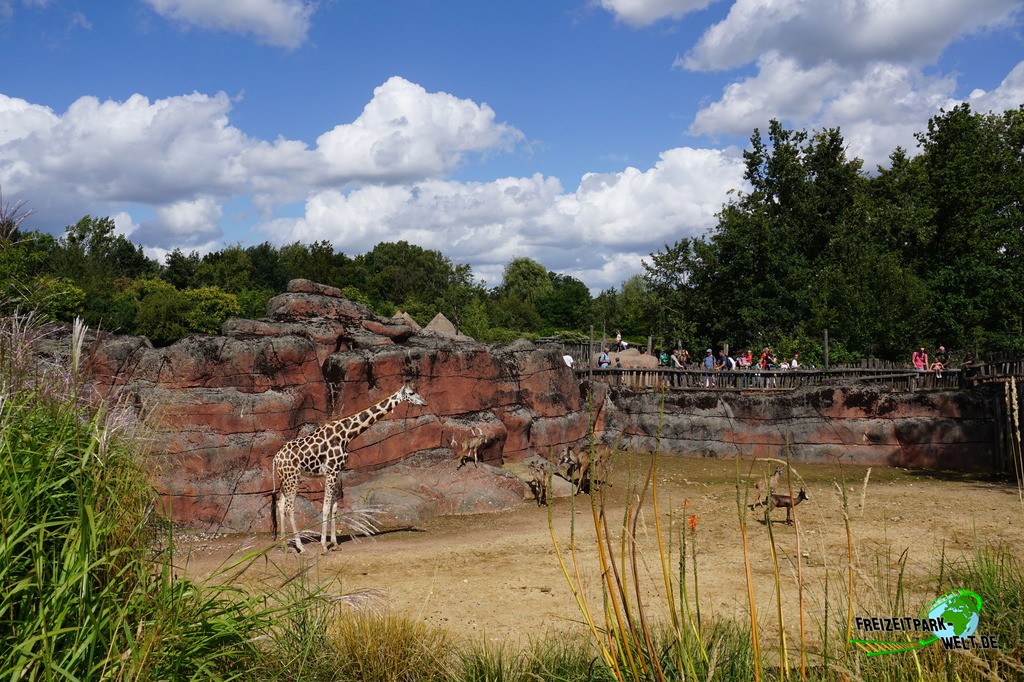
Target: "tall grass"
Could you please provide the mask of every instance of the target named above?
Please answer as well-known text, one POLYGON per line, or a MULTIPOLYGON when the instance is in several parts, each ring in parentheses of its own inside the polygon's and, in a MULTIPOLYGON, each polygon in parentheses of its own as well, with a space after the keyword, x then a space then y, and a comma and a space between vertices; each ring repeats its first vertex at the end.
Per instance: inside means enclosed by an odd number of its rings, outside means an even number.
POLYGON ((76 324, 69 343, 53 344, 54 328, 43 328, 29 316, 0 320, 0 585, 0 677, 7 679, 133 680, 164 679, 229 679, 241 675, 257 654, 255 638, 269 627, 272 613, 254 598, 230 587, 210 588, 173 575, 173 542, 154 543, 153 494, 142 469, 140 442, 128 414, 92 397, 83 375, 85 328, 76 324))

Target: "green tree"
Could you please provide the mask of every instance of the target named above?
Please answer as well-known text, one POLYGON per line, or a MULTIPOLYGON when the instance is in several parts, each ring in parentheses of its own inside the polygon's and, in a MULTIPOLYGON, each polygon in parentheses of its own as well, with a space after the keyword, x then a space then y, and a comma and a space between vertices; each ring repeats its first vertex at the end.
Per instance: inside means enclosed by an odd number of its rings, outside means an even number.
POLYGON ((84 312, 86 297, 85 292, 68 279, 62 278, 56 278, 46 275, 40 275, 32 279, 27 300, 30 308, 39 312, 52 320, 63 321, 71 321, 84 312))
POLYGON ((112 316, 118 328, 124 331, 145 336, 158 346, 166 345, 188 334, 188 317, 190 305, 187 299, 169 283, 157 278, 142 278, 127 283, 114 297, 112 309, 112 316))
POLYGON ((548 276, 552 284, 551 292, 541 297, 537 304, 538 311, 543 319, 545 326, 557 329, 583 330, 589 323, 591 316, 591 296, 589 290, 583 282, 570 276, 549 272, 548 276))
POLYGON ((259 288, 253 286, 254 268, 248 252, 238 244, 227 247, 220 251, 210 253, 203 257, 197 268, 195 279, 196 283, 205 286, 214 286, 231 293, 239 293, 248 289, 259 288))
POLYGON ((193 332, 211 334, 219 334, 224 321, 232 317, 238 317, 242 310, 237 297, 216 287, 202 287, 181 292, 181 296, 187 304, 187 310, 185 316, 185 325, 188 332, 193 332))
POLYGON ((519 257, 511 260, 504 268, 503 281, 499 288, 500 294, 505 297, 518 299, 535 306, 543 299, 553 292, 554 286, 551 278, 546 268, 535 260, 525 257, 519 257))
POLYGON ((928 324, 936 340, 948 346, 962 348, 976 345, 1019 351, 1023 350, 1022 321, 1024 306, 1024 273, 1021 266, 1024 183, 1024 158, 1021 153, 1024 136, 1024 107, 1000 114, 975 115, 965 103, 929 120, 927 131, 918 135, 933 217, 933 230, 920 263, 920 274, 930 289, 928 324))
POLYGON ((201 260, 198 252, 193 250, 187 256, 178 248, 176 248, 165 256, 165 264, 161 272, 162 278, 180 290, 196 285, 196 274, 201 260))

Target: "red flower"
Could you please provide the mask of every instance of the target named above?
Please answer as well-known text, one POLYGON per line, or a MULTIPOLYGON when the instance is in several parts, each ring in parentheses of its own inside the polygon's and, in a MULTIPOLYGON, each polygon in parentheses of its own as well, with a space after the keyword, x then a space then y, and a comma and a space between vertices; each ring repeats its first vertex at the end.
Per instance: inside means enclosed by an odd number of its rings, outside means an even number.
POLYGON ((700 517, 697 515, 690 515, 688 518, 688 524, 691 529, 695 530, 700 517))

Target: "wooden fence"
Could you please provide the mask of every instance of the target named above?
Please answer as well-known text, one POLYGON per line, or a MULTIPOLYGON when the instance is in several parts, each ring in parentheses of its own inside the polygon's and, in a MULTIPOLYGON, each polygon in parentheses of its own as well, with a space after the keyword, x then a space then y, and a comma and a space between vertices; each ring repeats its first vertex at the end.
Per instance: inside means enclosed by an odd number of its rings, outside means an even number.
POLYGON ((945 371, 941 373, 900 370, 859 369, 801 370, 741 370, 729 371, 679 370, 667 368, 578 368, 575 373, 581 378, 592 375, 594 379, 614 386, 639 390, 652 388, 676 390, 778 392, 789 391, 804 387, 832 385, 851 382, 871 384, 884 384, 903 391, 965 388, 971 379, 960 370, 945 371))

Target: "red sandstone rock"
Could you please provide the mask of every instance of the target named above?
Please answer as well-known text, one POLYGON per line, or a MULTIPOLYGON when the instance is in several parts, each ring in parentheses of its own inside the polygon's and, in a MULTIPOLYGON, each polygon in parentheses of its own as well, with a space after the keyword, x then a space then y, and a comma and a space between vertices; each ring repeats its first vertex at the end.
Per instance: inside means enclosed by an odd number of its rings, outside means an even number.
MULTIPOLYGON (((463 453, 461 444, 479 428, 487 437, 480 454, 472 476, 450 490, 431 483, 430 504, 416 508, 423 513, 452 513, 520 501, 522 489, 495 496, 485 484, 479 490, 490 502, 475 502, 468 481, 507 479, 485 463, 499 464, 507 457, 520 458, 581 440, 586 435, 586 421, 579 418, 580 395, 574 377, 553 348, 539 351, 526 342, 494 348, 393 324, 323 288, 293 282, 288 293, 274 298, 268 306, 269 320, 228 320, 221 336, 191 336, 163 349, 152 349, 144 340, 108 339, 99 347, 96 377, 137 404, 155 443, 153 477, 176 521, 209 529, 232 530, 269 530, 273 521, 268 508, 276 487, 270 470, 274 454, 288 439, 306 434, 329 419, 351 415, 387 397, 406 382, 414 383, 429 404, 425 407, 403 404, 350 442, 349 477, 370 486, 419 453, 433 453, 431 466, 405 468, 403 476, 424 475, 445 465, 456 471, 463 453)), ((305 503, 311 511, 323 485, 315 480, 306 485, 305 503)), ((397 497, 410 496, 416 485, 395 487, 397 497)))
POLYGON ((318 283, 305 279, 293 279, 288 282, 286 290, 291 293, 307 293, 339 298, 344 298, 340 289, 330 286, 318 283))

